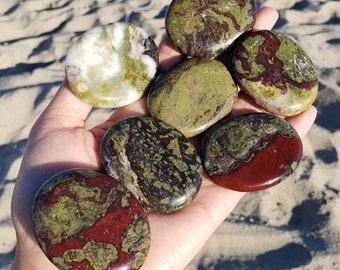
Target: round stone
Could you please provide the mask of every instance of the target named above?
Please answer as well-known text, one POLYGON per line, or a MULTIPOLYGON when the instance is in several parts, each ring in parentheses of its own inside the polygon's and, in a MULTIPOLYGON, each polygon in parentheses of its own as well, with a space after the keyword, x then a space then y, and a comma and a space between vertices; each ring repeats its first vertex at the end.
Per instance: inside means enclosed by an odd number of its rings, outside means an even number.
POLYGON ((317 97, 318 89, 318 78, 316 70, 312 62, 300 46, 284 34, 264 30, 248 33, 246 36, 238 45, 234 55, 233 62, 236 80, 241 89, 245 92, 261 107, 271 113, 283 116, 291 116, 296 115, 308 109, 317 97))
POLYGON ((41 248, 54 265, 63 270, 70 269, 139 269, 145 260, 150 244, 150 229, 147 217, 136 198, 118 181, 105 174, 85 169, 76 169, 62 172, 49 179, 39 190, 33 204, 32 216, 34 233, 41 248))
POLYGON ((192 56, 215 57, 224 51, 235 39, 254 25, 256 8, 256 1, 252 0, 245 0, 241 1, 237 0, 194 1, 188 0, 173 0, 168 9, 165 22, 166 30, 171 40, 175 46, 185 54, 192 56))
POLYGON ((182 132, 185 136, 190 137, 194 136, 202 132, 214 124, 228 114, 232 109, 237 100, 238 92, 237 88, 227 68, 220 61, 201 58, 192 58, 176 65, 160 75, 154 82, 151 87, 148 97, 148 106, 151 116, 161 120, 173 126, 182 132))
POLYGON ((158 49, 151 37, 142 29, 131 24, 121 22, 117 22, 112 24, 94 27, 86 32, 77 40, 69 48, 65 62, 66 68, 66 78, 71 88, 81 99, 94 106, 100 107, 115 108, 127 105, 139 99, 145 92, 150 82, 155 76, 158 66, 158 49))
POLYGON ((235 190, 244 192, 262 190, 273 186, 279 183, 288 177, 297 168, 302 156, 302 143, 298 133, 294 130, 290 124, 280 117, 264 113, 251 113, 224 120, 209 130, 203 140, 200 151, 204 169, 214 182, 221 186, 235 190))
POLYGON ((202 167, 199 156, 193 145, 187 140, 185 136, 176 129, 163 122, 151 117, 131 117, 120 122, 111 127, 104 136, 101 147, 101 154, 103 166, 107 173, 123 182, 139 201, 147 212, 167 213, 176 211, 182 208, 191 202, 198 192, 201 184, 202 167))

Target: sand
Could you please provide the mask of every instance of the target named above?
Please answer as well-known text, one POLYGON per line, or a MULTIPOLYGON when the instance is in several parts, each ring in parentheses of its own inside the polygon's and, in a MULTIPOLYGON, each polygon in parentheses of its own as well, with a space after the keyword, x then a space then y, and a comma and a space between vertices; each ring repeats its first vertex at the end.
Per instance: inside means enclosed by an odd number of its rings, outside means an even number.
MULTIPOLYGON (((198 269, 340 269, 340 167, 339 163, 340 135, 340 2, 323 0, 288 0, 284 1, 270 0, 258 0, 258 6, 266 5, 279 9, 280 18, 274 29, 293 36, 305 50, 314 62, 320 75, 320 88, 319 95, 315 103, 319 111, 315 125, 304 139, 304 157, 295 174, 282 184, 271 189, 254 193, 248 193, 232 214, 219 228, 192 262, 187 266, 187 270, 198 269)), ((127 21, 143 27, 159 43, 164 30, 164 15, 169 1, 163 0, 98 1, 38 0, 18 1, 11 0, 0 2, 0 179, 0 269, 9 269, 14 256, 16 243, 15 234, 10 215, 10 201, 28 134, 34 122, 51 99, 64 77, 64 61, 68 46, 80 34, 92 26, 117 21, 127 21)), ((87 126, 92 126, 101 122, 109 115, 110 110, 97 110, 93 111, 87 126)))

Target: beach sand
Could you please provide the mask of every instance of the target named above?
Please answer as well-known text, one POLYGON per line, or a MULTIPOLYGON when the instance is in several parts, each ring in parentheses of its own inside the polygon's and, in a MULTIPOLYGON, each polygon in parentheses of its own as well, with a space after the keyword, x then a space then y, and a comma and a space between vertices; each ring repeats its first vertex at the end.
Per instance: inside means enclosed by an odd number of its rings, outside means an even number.
MULTIPOLYGON (((301 45, 316 65, 320 78, 319 94, 315 104, 319 111, 316 123, 304 139, 304 155, 302 161, 295 174, 283 183, 268 190, 247 194, 235 210, 218 229, 201 251, 187 267, 187 270, 202 269, 340 269, 340 167, 339 163, 340 137, 340 1, 312 0, 260 0, 258 6, 266 5, 279 9, 280 18, 274 29, 290 35, 301 45)), ((15 234, 10 214, 10 204, 12 194, 29 131, 37 118, 50 101, 64 77, 64 65, 65 55, 70 44, 78 36, 92 26, 117 21, 126 21, 141 26, 159 43, 164 31, 164 17, 169 0, 117 0, 111 1, 53 0, 36 0, 18 1, 10 0, 0 2, 0 180, 0 269, 9 269, 14 256, 16 243, 15 234)), ((107 118, 111 110, 95 109, 90 117, 86 125, 93 126, 102 122, 107 118)))

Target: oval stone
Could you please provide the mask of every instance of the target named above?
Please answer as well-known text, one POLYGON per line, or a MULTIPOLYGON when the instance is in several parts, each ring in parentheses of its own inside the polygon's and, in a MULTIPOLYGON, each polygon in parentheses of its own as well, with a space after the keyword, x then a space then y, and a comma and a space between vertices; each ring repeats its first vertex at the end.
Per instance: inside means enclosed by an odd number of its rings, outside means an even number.
POLYGON ((200 151, 204 169, 214 182, 218 185, 238 191, 248 192, 249 191, 257 191, 271 187, 279 183, 288 177, 297 168, 302 156, 302 143, 298 134, 289 123, 280 117, 264 113, 250 113, 233 118, 227 119, 219 123, 210 129, 203 140, 200 151))
POLYGON ((131 24, 120 22, 101 26, 97 26, 87 31, 77 40, 72 44, 68 51, 65 62, 66 68, 66 78, 72 90, 84 101, 94 106, 100 107, 115 108, 127 105, 139 99, 145 92, 150 82, 155 76, 159 64, 158 49, 151 37, 142 29, 131 24))
POLYGON ((237 100, 238 90, 227 68, 220 62, 216 60, 210 60, 202 58, 191 58, 176 65, 160 75, 154 82, 151 87, 148 97, 148 106, 151 116, 161 120, 173 126, 179 130, 187 137, 192 137, 202 132, 214 124, 225 116, 231 111, 237 100))
POLYGON ((253 26, 255 21, 256 1, 252 0, 242 0, 244 1, 235 0, 195 1, 172 0, 167 12, 165 22, 165 27, 170 39, 176 47, 184 53, 190 56, 215 57, 221 53, 238 37, 253 26))
POLYGON ((123 182, 139 201, 147 212, 167 213, 176 211, 182 208, 191 202, 198 192, 201 184, 202 165, 199 156, 194 147, 186 138, 185 136, 176 129, 163 122, 151 117, 130 117, 114 125, 108 130, 103 139, 101 147, 101 155, 103 166, 107 173, 123 182))
POLYGON ((245 92, 260 106, 267 111, 277 115, 286 116, 291 116, 296 115, 308 109, 315 100, 318 92, 318 78, 316 70, 312 62, 300 46, 284 34, 266 30, 247 33, 245 38, 239 43, 235 51, 233 62, 236 80, 241 89, 245 92))
POLYGON ((150 244, 150 228, 146 214, 135 197, 118 181, 105 174, 85 169, 76 169, 62 172, 50 178, 39 190, 34 200, 32 213, 33 227, 36 238, 43 251, 55 266, 62 270, 71 269, 139 269, 145 260, 150 244))

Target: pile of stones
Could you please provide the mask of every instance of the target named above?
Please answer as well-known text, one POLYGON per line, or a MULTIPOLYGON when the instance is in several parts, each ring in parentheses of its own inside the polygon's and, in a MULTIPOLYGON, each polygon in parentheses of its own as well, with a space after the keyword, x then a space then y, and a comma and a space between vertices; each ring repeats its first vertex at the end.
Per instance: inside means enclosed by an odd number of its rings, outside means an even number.
POLYGON ((104 171, 98 172, 79 168, 62 172, 49 179, 38 191, 33 205, 32 216, 35 235, 44 253, 59 269, 137 269, 142 266, 149 250, 151 233, 147 216, 150 212, 165 214, 178 211, 193 201, 201 186, 203 171, 217 184, 223 187, 244 192, 261 190, 276 185, 291 175, 300 162, 303 149, 299 135, 284 117, 297 115, 308 109, 315 100, 318 90, 318 78, 312 62, 300 46, 284 34, 266 30, 252 31, 255 22, 256 4, 253 0, 239 1, 231 0, 201 1, 173 0, 168 9, 165 22, 168 37, 173 44, 186 58, 160 74, 158 48, 148 34, 142 29, 131 24, 119 22, 92 28, 83 34, 69 49, 66 60, 66 77, 71 88, 78 97, 96 107, 117 108, 130 104, 147 94, 147 104, 150 116, 135 116, 124 119, 112 126, 103 137, 100 152, 104 171), (261 110, 235 116, 232 112, 240 92, 245 93, 261 110), (199 150, 188 140, 193 137, 199 137, 201 142, 199 150), (229 66, 223 60, 226 54, 231 58, 229 66))

